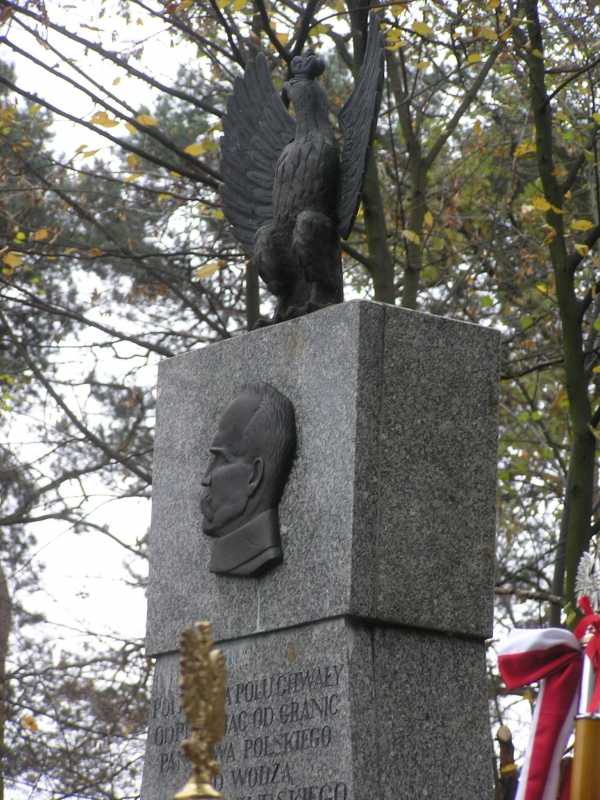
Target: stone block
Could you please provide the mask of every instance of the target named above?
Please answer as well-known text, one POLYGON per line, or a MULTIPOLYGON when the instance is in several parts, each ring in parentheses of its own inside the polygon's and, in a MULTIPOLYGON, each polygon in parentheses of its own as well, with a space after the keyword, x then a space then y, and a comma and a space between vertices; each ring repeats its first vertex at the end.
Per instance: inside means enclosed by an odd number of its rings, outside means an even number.
MULTIPOLYGON (((214 784, 230 800, 412 800, 416 797, 474 800, 492 796, 491 743, 487 720, 484 644, 437 633, 426 633, 340 618, 223 643, 228 668, 227 730, 216 751, 222 769, 214 784)), ((187 734, 185 718, 177 705, 178 659, 174 653, 157 658, 142 793, 143 800, 167 800, 184 785, 191 770, 180 754, 180 741, 187 734)))
POLYGON ((492 613, 499 333, 476 326, 366 301, 353 301, 292 321, 235 338, 163 362, 159 369, 151 541, 147 649, 149 656, 177 650, 181 629, 203 618, 212 621, 215 640, 226 640, 344 615, 478 637, 490 636, 492 613), (208 460, 207 448, 222 413, 242 383, 268 382, 292 400, 296 411, 298 442, 296 459, 279 509, 285 563, 259 579, 216 576, 208 572, 211 542, 201 531, 200 480, 208 460))

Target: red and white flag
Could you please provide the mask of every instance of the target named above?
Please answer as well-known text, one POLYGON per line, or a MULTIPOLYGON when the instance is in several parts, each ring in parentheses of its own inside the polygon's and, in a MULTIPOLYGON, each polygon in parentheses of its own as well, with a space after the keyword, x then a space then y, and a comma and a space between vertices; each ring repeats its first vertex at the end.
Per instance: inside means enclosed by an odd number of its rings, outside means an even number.
POLYGON ((540 689, 535 708, 530 736, 520 776, 515 800, 556 800, 560 773, 560 763, 569 737, 573 730, 578 701, 581 672, 582 653, 579 639, 568 630, 559 628, 541 629, 514 629, 500 647, 499 656, 499 670, 508 689, 513 689, 540 681, 540 689))

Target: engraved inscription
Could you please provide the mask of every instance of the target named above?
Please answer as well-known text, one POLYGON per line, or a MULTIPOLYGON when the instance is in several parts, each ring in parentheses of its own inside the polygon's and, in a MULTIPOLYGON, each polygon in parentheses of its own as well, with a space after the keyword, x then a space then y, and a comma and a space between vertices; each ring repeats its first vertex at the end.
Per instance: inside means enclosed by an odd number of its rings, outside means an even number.
POLYGON ((150 726, 148 744, 148 757, 157 759, 160 773, 180 772, 184 776, 189 770, 189 765, 184 758, 181 752, 181 741, 190 736, 190 729, 183 710, 179 704, 179 696, 174 693, 152 699, 150 714, 150 726))
MULTIPOLYGON (((281 672, 244 682, 231 682, 227 689, 225 735, 214 751, 222 770, 214 781, 215 788, 224 793, 228 800, 351 800, 347 784, 341 780, 304 785, 307 776, 306 765, 298 764, 298 757, 312 753, 316 756, 340 743, 342 735, 338 721, 342 699, 341 683, 344 665, 327 664, 309 669, 281 672)), ((173 692, 152 699, 147 757, 153 758, 160 774, 180 773, 183 779, 190 768, 181 753, 181 741, 191 734, 177 694, 173 692)))
POLYGON ((307 775, 307 758, 315 757, 342 742, 342 734, 338 720, 342 700, 340 686, 344 669, 341 664, 324 664, 307 669, 284 671, 238 683, 233 676, 227 689, 225 736, 214 752, 221 765, 221 772, 215 782, 215 787, 231 800, 350 800, 348 787, 343 780, 304 786, 307 775))
MULTIPOLYGON (((225 735, 214 748, 214 755, 221 767, 213 782, 215 788, 229 800, 356 800, 353 784, 347 637, 345 625, 338 620, 285 631, 271 632, 220 644, 226 660, 227 677, 225 735)), ((151 703, 142 794, 143 800, 170 800, 190 776, 190 766, 181 753, 181 742, 191 734, 179 702, 179 665, 176 653, 158 658, 151 703)))

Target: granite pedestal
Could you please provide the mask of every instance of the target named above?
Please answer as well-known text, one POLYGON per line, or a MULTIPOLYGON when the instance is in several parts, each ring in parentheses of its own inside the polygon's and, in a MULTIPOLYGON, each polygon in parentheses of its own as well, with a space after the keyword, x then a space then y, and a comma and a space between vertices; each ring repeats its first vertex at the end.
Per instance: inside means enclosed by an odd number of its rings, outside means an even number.
POLYGON ((185 783, 189 770, 179 753, 179 742, 187 735, 185 718, 178 706, 178 648, 181 629, 203 619, 211 620, 215 639, 226 654, 228 671, 227 732, 217 754, 223 768, 216 784, 229 800, 380 800, 421 797, 468 800, 490 797, 492 754, 488 727, 484 640, 491 635, 492 617, 499 334, 476 326, 364 301, 354 301, 163 362, 159 369, 147 640, 147 653, 157 657, 142 795, 144 800, 167 800, 185 783), (211 542, 201 531, 200 480, 207 463, 207 448, 223 411, 243 383, 260 381, 271 384, 294 402, 299 443, 296 458, 279 509, 285 563, 259 579, 216 576, 208 571, 211 542))

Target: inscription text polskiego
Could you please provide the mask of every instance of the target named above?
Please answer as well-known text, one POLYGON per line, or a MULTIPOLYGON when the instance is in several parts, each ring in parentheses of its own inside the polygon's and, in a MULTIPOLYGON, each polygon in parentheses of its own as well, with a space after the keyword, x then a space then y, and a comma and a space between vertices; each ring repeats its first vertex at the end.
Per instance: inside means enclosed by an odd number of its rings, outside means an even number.
MULTIPOLYGON (((342 702, 341 682, 344 666, 333 664, 292 671, 281 672, 247 681, 236 680, 235 669, 228 681, 226 700, 226 721, 224 738, 215 748, 215 757, 220 763, 221 771, 214 781, 216 790, 223 792, 229 800, 351 800, 347 785, 342 779, 310 785, 298 761, 302 754, 317 758, 341 741, 338 719, 342 702)), ((150 741, 156 746, 160 772, 185 772, 187 767, 180 753, 180 743, 189 733, 183 712, 179 709, 177 696, 152 699, 150 741)))

